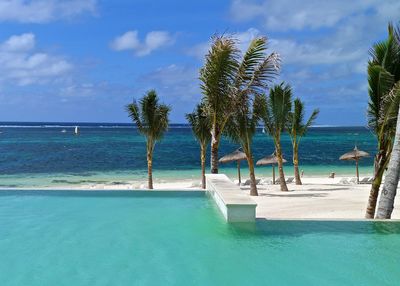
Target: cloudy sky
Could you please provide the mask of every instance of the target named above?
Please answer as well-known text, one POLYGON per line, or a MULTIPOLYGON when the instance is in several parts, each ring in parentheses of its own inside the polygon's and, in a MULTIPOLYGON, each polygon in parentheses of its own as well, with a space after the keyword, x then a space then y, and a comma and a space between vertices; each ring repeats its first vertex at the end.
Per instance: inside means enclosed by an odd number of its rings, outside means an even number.
POLYGON ((311 0, 218 1, 212 0, 194 1, 102 0, 0 0, 0 121, 44 121, 129 122, 124 110, 124 105, 143 95, 146 90, 155 88, 164 102, 173 106, 171 122, 184 122, 184 114, 192 110, 201 97, 198 79, 198 72, 209 44, 210 35, 223 32, 234 33, 244 47, 256 35, 268 36, 270 50, 280 52, 282 59, 282 72, 277 82, 285 80, 293 86, 294 94, 306 102, 308 110, 318 107, 321 111, 317 124, 330 125, 366 125, 367 89, 366 66, 370 46, 385 37, 388 21, 400 21, 400 0, 331 0, 327 1, 311 0))

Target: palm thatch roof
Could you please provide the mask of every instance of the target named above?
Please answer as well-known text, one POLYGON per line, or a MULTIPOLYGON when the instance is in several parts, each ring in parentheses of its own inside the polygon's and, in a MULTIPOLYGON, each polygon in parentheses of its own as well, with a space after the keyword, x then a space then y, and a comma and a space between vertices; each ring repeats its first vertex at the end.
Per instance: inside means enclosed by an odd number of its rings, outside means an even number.
POLYGON ((246 154, 238 149, 233 152, 226 155, 219 159, 219 162, 222 163, 226 163, 236 161, 246 160, 246 154))
POLYGON ((357 160, 364 157, 368 157, 369 155, 370 154, 364 151, 358 150, 357 146, 355 146, 354 150, 353 150, 342 155, 339 159, 342 160, 357 160))
MULTIPOLYGON (((273 165, 278 163, 278 159, 275 154, 271 154, 273 155, 267 156, 257 161, 256 164, 257 166, 266 165, 273 165)), ((283 158, 282 159, 283 163, 285 163, 288 161, 283 158)))

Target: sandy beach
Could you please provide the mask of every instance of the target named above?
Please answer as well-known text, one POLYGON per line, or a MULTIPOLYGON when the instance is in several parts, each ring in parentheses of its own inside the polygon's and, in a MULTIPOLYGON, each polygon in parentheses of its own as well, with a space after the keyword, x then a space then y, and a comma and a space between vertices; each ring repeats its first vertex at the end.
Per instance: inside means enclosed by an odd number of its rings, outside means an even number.
MULTIPOLYGON (((258 203, 256 211, 258 218, 277 219, 363 219, 368 199, 370 189, 370 185, 344 185, 338 183, 340 178, 331 179, 325 178, 304 178, 303 185, 299 186, 292 184, 288 184, 290 192, 281 192, 279 185, 275 185, 259 186, 259 197, 252 197, 258 203)), ((392 219, 400 219, 400 203, 397 199, 395 203, 395 208, 392 215, 392 219)))

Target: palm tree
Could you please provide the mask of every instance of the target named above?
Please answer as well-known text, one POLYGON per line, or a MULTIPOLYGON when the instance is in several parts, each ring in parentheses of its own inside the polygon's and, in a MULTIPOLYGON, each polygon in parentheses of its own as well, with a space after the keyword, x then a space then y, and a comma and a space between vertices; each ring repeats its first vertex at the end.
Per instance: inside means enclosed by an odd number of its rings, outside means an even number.
POLYGON ((206 188, 205 167, 206 158, 207 146, 210 143, 211 139, 210 127, 208 117, 204 113, 204 107, 202 104, 198 104, 195 109, 192 113, 186 114, 186 118, 191 126, 194 135, 200 145, 200 155, 201 163, 202 185, 203 190, 206 188))
POLYGON ((211 130, 211 173, 218 173, 218 150, 222 133, 227 122, 233 110, 233 99, 231 89, 231 85, 237 69, 238 63, 237 59, 238 55, 238 51, 235 45, 235 41, 231 37, 223 36, 214 36, 212 39, 212 45, 205 59, 205 63, 200 72, 201 87, 203 95, 203 102, 205 106, 205 112, 210 120, 211 130))
POLYGON ((127 105, 126 108, 129 116, 136 125, 138 130, 146 139, 147 160, 148 170, 148 188, 153 190, 152 163, 153 153, 156 142, 161 140, 165 132, 167 131, 169 123, 169 117, 170 107, 164 104, 160 104, 155 90, 149 90, 139 102, 139 106, 135 101, 132 103, 127 105))
MULTIPOLYGON (((377 214, 376 218, 381 219, 390 219, 394 206, 394 202, 397 190, 397 188, 400 176, 400 105, 399 107, 397 122, 396 133, 393 147, 387 173, 385 179, 384 185, 380 197, 377 214)), ((400 88, 399 88, 397 97, 400 97, 400 88)))
POLYGON ((273 87, 270 91, 266 106, 265 113, 263 120, 267 133, 273 138, 274 142, 276 155, 278 160, 278 165, 281 191, 289 191, 286 184, 283 170, 283 166, 281 140, 281 134, 284 130, 289 118, 289 114, 291 109, 292 103, 292 91, 289 85, 282 82, 282 83, 273 87))
POLYGON ((230 36, 215 36, 210 50, 206 56, 205 63, 200 72, 201 87, 203 94, 203 101, 206 113, 210 120, 211 132, 211 173, 218 173, 218 150, 222 134, 227 123, 236 111, 239 104, 267 87, 267 83, 274 78, 279 69, 279 56, 275 53, 267 55, 265 52, 267 48, 267 39, 264 37, 255 38, 250 44, 247 50, 241 58, 237 48, 235 39, 230 36))
POLYGON ((308 129, 314 122, 320 111, 317 109, 314 110, 308 120, 304 124, 304 104, 299 98, 295 98, 294 103, 293 112, 290 112, 287 126, 287 130, 291 138, 292 145, 293 149, 293 160, 295 179, 296 185, 300 185, 302 184, 299 172, 299 166, 298 151, 301 138, 305 135, 308 129))
POLYGON ((246 156, 249 168, 250 184, 250 195, 258 196, 254 168, 254 161, 251 148, 252 139, 256 131, 256 127, 258 123, 265 114, 266 102, 265 96, 261 94, 268 86, 269 82, 273 80, 278 73, 279 59, 278 55, 274 53, 266 55, 267 43, 266 37, 259 37, 252 40, 248 48, 241 58, 235 77, 232 90, 234 101, 234 110, 227 124, 227 130, 226 134, 235 142, 240 144, 246 156))
POLYGON ((252 143, 252 139, 256 131, 257 124, 265 114, 266 100, 264 95, 255 94, 252 106, 250 106, 250 100, 243 100, 242 104, 231 118, 227 125, 226 132, 229 138, 236 143, 240 144, 246 156, 249 168, 250 182, 250 195, 257 196, 258 194, 256 183, 254 167, 254 161, 251 147, 252 143))
POLYGON ((384 41, 378 43, 374 45, 370 52, 371 58, 368 63, 369 102, 368 107, 368 124, 373 133, 376 135, 377 141, 378 151, 374 159, 374 177, 371 188, 365 218, 374 218, 376 205, 383 174, 388 165, 394 140, 398 105, 396 101, 391 100, 390 92, 400 79, 400 49, 395 39, 395 33, 392 25, 389 23, 388 32, 388 38, 384 41))

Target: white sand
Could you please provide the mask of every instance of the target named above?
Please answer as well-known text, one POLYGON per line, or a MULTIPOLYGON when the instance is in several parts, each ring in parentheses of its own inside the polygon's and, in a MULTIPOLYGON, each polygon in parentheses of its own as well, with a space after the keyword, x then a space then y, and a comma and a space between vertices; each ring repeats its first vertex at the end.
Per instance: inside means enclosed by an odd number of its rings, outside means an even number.
MULTIPOLYGON (((371 185, 344 185, 338 183, 340 178, 331 179, 327 178, 303 178, 303 185, 288 184, 289 192, 281 192, 279 185, 267 185, 259 186, 259 197, 252 197, 258 204, 256 211, 259 218, 276 219, 363 219, 364 217, 371 185)), ((400 199, 396 198, 394 211, 392 215, 392 219, 400 219, 400 199)))

